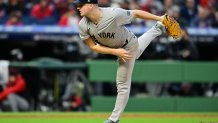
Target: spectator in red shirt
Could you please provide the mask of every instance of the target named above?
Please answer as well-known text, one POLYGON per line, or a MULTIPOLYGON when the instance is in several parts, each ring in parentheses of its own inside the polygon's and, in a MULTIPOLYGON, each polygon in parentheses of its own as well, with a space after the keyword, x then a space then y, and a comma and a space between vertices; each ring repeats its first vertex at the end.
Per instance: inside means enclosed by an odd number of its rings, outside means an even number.
POLYGON ((31 11, 31 16, 37 19, 44 19, 53 15, 53 10, 54 12, 53 6, 51 6, 47 0, 40 0, 40 3, 33 6, 32 10, 31 11))
POLYGON ((13 68, 9 70, 9 80, 6 85, 5 89, 1 92, 0 93, 0 98, 1 108, 4 109, 7 107, 9 107, 9 110, 16 112, 19 111, 25 111, 29 109, 29 105, 28 101, 21 95, 25 92, 26 88, 26 83, 23 77, 22 76, 16 69, 13 68))
POLYGON ((67 12, 68 10, 68 6, 69 2, 68 4, 67 0, 55 0, 54 2, 55 6, 57 9, 60 15, 61 15, 67 12))
POLYGON ((59 25, 62 26, 69 26, 78 25, 79 21, 79 18, 74 7, 72 6, 70 6, 68 11, 64 14, 62 15, 59 21, 59 25))
POLYGON ((22 23, 20 19, 20 16, 15 13, 12 13, 6 23, 7 26, 15 25, 16 26, 22 25, 22 23))

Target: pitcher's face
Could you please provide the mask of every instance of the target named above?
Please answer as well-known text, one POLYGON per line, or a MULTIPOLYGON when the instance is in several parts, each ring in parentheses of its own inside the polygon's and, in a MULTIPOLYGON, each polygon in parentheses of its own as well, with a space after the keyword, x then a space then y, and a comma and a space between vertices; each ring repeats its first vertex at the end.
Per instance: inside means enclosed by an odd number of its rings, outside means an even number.
POLYGON ((81 16, 85 16, 92 10, 93 6, 92 4, 79 4, 78 6, 77 4, 77 9, 78 9, 81 16))

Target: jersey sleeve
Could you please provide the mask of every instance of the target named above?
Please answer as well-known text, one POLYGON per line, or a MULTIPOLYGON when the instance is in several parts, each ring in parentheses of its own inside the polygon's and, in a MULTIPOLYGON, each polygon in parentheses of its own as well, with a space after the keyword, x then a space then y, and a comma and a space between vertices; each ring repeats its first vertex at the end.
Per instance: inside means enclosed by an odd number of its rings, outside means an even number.
POLYGON ((79 24, 79 35, 82 41, 83 39, 83 41, 89 38, 90 36, 88 32, 88 28, 86 23, 85 25, 85 23, 82 19, 79 24))
POLYGON ((127 10, 120 8, 115 8, 114 10, 117 24, 120 25, 130 24, 133 19, 133 14, 132 10, 127 10))

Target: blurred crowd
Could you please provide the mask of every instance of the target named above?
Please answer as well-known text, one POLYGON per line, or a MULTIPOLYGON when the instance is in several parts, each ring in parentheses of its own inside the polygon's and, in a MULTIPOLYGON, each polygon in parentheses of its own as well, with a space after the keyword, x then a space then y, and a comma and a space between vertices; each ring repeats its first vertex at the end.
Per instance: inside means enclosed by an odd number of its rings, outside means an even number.
MULTIPOLYGON (((0 0, 0 24, 3 25, 34 25, 32 24, 38 25, 55 25, 68 26, 77 25, 81 17, 80 17, 74 4, 73 5, 74 0, 15 0, 0 0)), ((166 13, 176 18, 183 27, 218 27, 218 2, 215 0, 99 0, 99 6, 106 7, 120 7, 126 9, 139 9, 147 11, 157 15, 162 15, 166 13)), ((134 20, 133 25, 146 26, 151 26, 153 22, 141 20, 134 20)))

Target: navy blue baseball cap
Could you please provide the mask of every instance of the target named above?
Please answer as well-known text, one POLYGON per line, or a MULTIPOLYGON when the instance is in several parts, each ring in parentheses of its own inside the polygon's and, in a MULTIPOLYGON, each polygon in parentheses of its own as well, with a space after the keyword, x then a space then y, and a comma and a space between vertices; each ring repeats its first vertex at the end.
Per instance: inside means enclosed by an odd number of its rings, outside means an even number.
POLYGON ((98 0, 75 0, 75 2, 73 2, 77 5, 82 4, 88 4, 86 3, 93 4, 98 4, 98 0))

